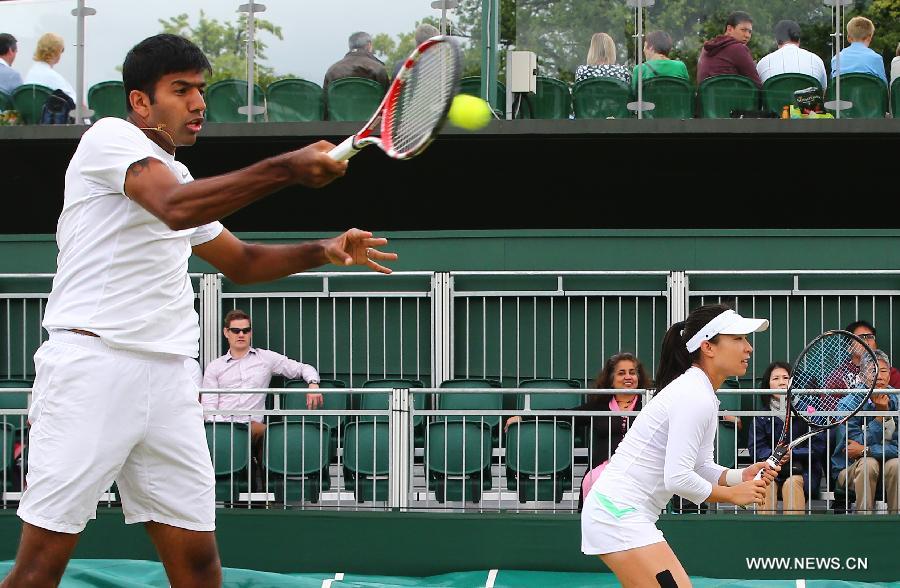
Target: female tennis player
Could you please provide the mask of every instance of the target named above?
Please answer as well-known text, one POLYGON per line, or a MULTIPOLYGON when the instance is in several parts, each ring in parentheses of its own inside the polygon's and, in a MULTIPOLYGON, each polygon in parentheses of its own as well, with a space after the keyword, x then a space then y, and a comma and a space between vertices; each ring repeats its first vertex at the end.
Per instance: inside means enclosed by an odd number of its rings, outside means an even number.
POLYGON ((582 515, 582 551, 589 555, 598 555, 624 586, 691 586, 689 577, 655 523, 674 493, 697 504, 707 501, 745 505, 763 502, 768 484, 780 468, 769 470, 764 461, 736 471, 713 463, 713 452, 719 402, 715 392, 728 377, 745 375, 752 349, 746 335, 768 328, 768 320, 742 317, 725 305, 707 305, 695 309, 685 321, 675 323, 664 336, 656 382, 659 391, 641 412, 586 498, 582 515), (766 467, 762 480, 754 480, 755 474, 766 467))

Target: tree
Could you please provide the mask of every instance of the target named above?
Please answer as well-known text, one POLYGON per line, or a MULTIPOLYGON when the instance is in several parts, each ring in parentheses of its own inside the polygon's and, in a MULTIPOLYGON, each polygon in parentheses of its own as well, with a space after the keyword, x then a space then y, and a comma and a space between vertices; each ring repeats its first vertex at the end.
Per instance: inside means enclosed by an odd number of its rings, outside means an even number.
MULTIPOLYGON (((212 74, 208 82, 212 83, 224 79, 246 79, 247 65, 246 53, 247 41, 247 14, 240 14, 235 23, 230 22, 220 23, 217 19, 208 19, 201 9, 197 26, 192 26, 186 13, 165 20, 158 19, 163 28, 162 32, 180 35, 196 43, 209 59, 212 66, 212 74)), ((255 31, 254 40, 256 82, 265 89, 269 84, 279 79, 296 76, 289 74, 276 75, 272 67, 262 64, 266 59, 265 50, 268 46, 260 39, 259 32, 267 32, 279 40, 283 40, 281 28, 264 19, 254 18, 255 31)))
POLYGON ((394 71, 395 64, 406 59, 415 48, 415 29, 421 24, 429 24, 439 29, 440 25, 439 19, 434 17, 424 17, 421 21, 416 21, 411 31, 406 33, 399 34, 396 41, 388 35, 384 33, 379 33, 373 37, 373 52, 385 62, 386 69, 390 73, 394 71))

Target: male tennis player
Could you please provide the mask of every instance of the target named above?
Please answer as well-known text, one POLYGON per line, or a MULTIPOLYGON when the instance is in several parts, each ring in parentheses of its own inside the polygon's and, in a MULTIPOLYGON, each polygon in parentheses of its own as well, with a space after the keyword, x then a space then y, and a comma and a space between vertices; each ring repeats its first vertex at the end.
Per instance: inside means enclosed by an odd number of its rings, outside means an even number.
POLYGON ((198 356, 199 327, 187 267, 192 251, 239 284, 270 280, 328 263, 367 266, 376 271, 391 273, 377 262, 396 259, 396 255, 377 250, 387 241, 355 228, 332 239, 295 245, 265 246, 240 242, 217 220, 266 195, 293 183, 318 188, 345 174, 347 164, 333 161, 326 153, 333 146, 323 141, 224 175, 195 181, 174 155, 177 146, 193 145, 203 125, 205 74, 211 71, 208 60, 196 45, 175 35, 157 35, 141 42, 127 54, 123 69, 129 119, 103 118, 84 134, 66 172, 63 210, 58 221, 58 267, 43 324, 51 336, 35 355, 36 377, 29 417, 31 425, 27 488, 17 512, 24 522, 16 563, 1 586, 57 586, 87 520, 95 517, 98 497, 115 480, 120 491, 126 523, 144 523, 174 588, 220 586, 222 574, 214 536, 214 479, 196 386, 184 366, 184 358, 198 356))

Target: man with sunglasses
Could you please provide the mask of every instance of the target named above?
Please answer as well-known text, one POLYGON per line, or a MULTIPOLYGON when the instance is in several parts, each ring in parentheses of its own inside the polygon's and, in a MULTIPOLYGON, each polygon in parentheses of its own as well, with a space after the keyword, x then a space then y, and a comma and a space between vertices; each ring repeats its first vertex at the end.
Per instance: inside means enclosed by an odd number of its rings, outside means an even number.
MULTIPOLYGON (((260 389, 269 387, 272 375, 280 375, 287 378, 304 380, 312 390, 318 389, 319 374, 313 366, 295 361, 283 355, 270 350, 251 347, 252 331, 250 316, 241 310, 235 309, 225 315, 223 332, 229 344, 229 350, 222 356, 214 360, 207 366, 203 381, 203 388, 234 389, 260 389)), ((235 411, 264 410, 266 393, 251 394, 202 394, 202 403, 204 410, 235 411)), ((207 415, 206 420, 249 423, 254 448, 261 448, 260 442, 265 434, 266 427, 261 416, 235 415, 207 415)), ((321 407, 323 400, 321 393, 309 393, 306 398, 307 409, 315 409, 321 407)))
MULTIPOLYGON (((877 350, 878 346, 876 338, 876 329, 871 323, 865 320, 856 320, 848 325, 844 330, 852 333, 864 340, 873 351, 877 350)), ((900 388, 900 371, 891 365, 889 384, 890 388, 900 388)), ((860 356, 856 355, 852 358, 853 364, 858 364, 860 360, 860 356)))

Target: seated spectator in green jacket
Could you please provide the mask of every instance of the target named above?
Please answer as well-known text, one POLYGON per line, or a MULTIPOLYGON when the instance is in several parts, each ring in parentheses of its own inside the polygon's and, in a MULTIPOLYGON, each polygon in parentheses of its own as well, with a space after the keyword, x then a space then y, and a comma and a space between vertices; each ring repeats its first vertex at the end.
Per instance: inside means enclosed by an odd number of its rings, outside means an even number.
POLYGON ((636 90, 638 82, 639 70, 643 81, 653 77, 677 77, 689 81, 689 75, 685 64, 681 61, 672 59, 668 56, 673 46, 671 36, 663 31, 654 31, 646 35, 644 45, 645 63, 635 67, 632 78, 632 86, 636 90))

